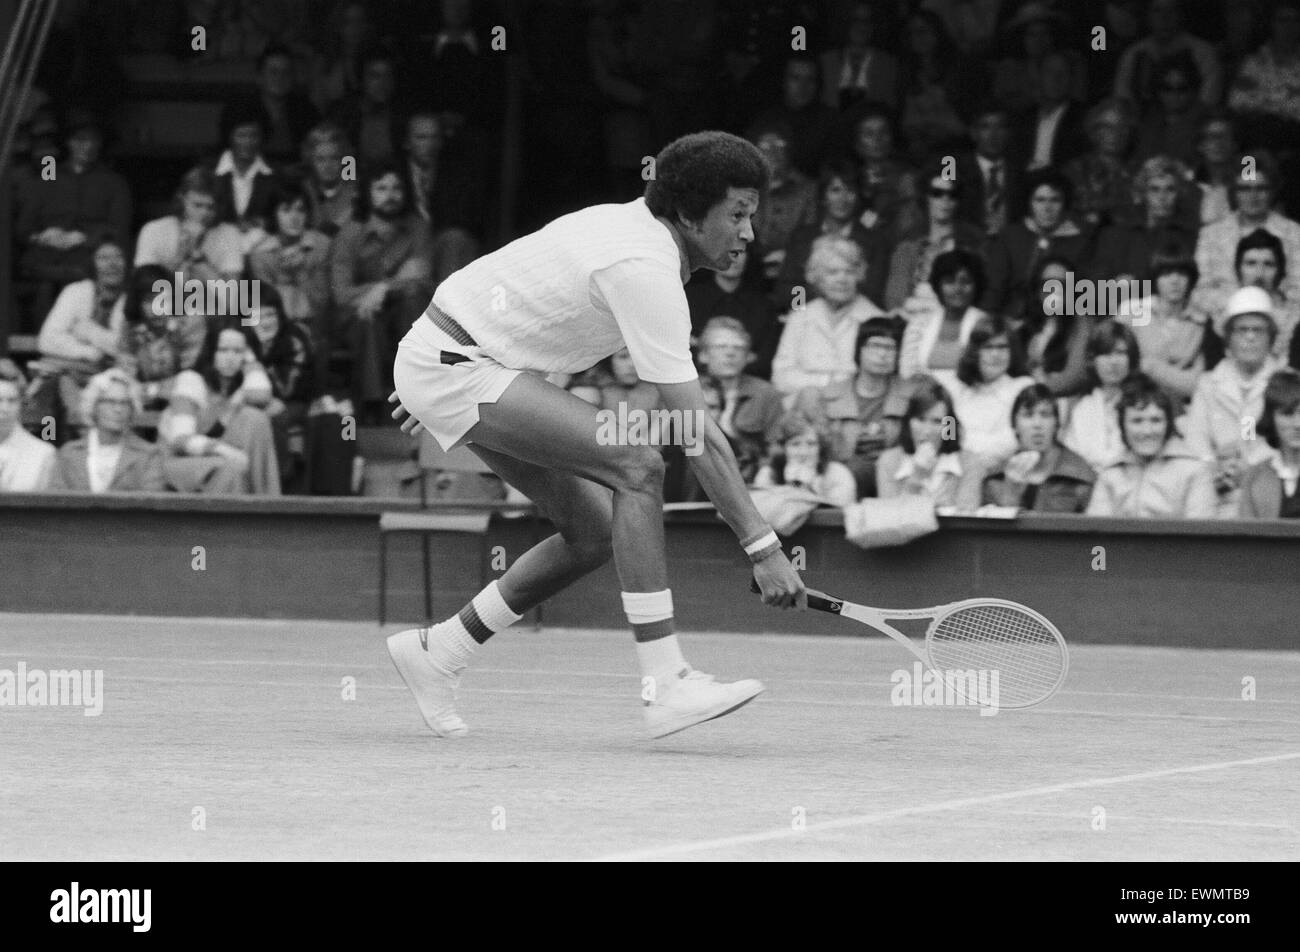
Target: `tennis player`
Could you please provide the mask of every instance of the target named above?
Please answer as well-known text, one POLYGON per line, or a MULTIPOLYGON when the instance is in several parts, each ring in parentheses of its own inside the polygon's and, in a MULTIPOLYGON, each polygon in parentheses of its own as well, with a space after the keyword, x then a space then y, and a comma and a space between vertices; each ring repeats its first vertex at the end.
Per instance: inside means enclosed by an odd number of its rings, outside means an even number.
POLYGON ((688 454, 697 477, 750 560, 767 605, 806 608, 805 587, 750 499, 727 440, 711 417, 689 352, 690 320, 683 285, 695 269, 725 270, 754 238, 751 220, 769 178, 764 158, 748 141, 723 132, 700 132, 673 141, 657 157, 643 197, 625 204, 598 205, 566 215, 455 272, 438 287, 430 305, 400 343, 394 368, 396 420, 410 413, 403 429, 427 428, 445 450, 465 443, 498 475, 531 498, 560 531, 527 551, 456 615, 432 627, 407 630, 388 638, 389 652, 431 729, 442 738, 463 736, 468 728, 455 709, 456 687, 474 649, 539 603, 613 557, 642 672, 647 733, 657 738, 732 712, 764 690, 756 679, 724 683, 689 667, 678 644, 667 574, 662 508, 663 460, 657 447, 609 439, 593 406, 543 379, 548 372, 577 373, 626 346, 641 379, 657 385, 665 409, 693 415, 702 444, 688 454))

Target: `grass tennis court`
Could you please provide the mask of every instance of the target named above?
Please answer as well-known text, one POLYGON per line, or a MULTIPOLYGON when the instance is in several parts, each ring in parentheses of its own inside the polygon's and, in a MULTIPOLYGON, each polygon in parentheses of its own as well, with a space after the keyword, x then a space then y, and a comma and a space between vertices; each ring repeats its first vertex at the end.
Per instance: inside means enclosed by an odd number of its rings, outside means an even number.
POLYGON ((460 708, 472 731, 463 741, 440 740, 429 734, 385 651, 383 638, 400 627, 331 622, 0 614, 0 669, 103 669, 105 701, 99 718, 61 707, 0 707, 0 860, 834 859, 1281 860, 1300 858, 1300 652, 1249 652, 1072 645, 1070 674, 1061 692, 1040 708, 981 717, 974 708, 892 706, 890 675, 911 668, 912 657, 888 640, 683 632, 683 648, 692 664, 723 679, 759 676, 769 691, 740 712, 653 743, 640 739, 639 679, 628 632, 515 627, 481 649, 463 683, 460 708), (1241 699, 1245 677, 1255 678, 1256 701, 1241 699), (344 700, 344 678, 355 678, 355 700, 344 700), (206 829, 192 830, 196 806, 203 809, 206 829))

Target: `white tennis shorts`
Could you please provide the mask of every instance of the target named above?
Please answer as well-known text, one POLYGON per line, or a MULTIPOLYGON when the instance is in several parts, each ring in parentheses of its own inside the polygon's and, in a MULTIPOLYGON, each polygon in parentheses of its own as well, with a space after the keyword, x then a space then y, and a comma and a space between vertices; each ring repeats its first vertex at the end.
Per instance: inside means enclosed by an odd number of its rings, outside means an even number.
POLYGON ((478 347, 458 343, 423 314, 399 343, 394 368, 395 388, 402 405, 427 429, 445 452, 462 444, 467 433, 479 420, 479 404, 496 402, 513 380, 524 371, 503 366, 478 347))

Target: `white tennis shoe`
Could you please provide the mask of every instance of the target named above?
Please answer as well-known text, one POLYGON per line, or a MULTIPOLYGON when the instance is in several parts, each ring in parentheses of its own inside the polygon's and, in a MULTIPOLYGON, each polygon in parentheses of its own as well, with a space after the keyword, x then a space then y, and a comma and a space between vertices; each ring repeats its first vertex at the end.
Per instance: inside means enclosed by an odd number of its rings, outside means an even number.
POLYGON ((719 683, 710 675, 688 668, 668 685, 657 685, 652 700, 645 700, 644 717, 649 737, 660 738, 732 712, 752 700, 765 689, 759 680, 747 679, 731 683, 719 683))
POLYGON ((455 711, 456 693, 459 681, 459 673, 448 673, 435 664, 427 650, 427 629, 418 628, 404 631, 387 638, 387 647, 394 664, 403 680, 414 695, 425 722, 439 737, 464 737, 468 732, 468 727, 455 711))

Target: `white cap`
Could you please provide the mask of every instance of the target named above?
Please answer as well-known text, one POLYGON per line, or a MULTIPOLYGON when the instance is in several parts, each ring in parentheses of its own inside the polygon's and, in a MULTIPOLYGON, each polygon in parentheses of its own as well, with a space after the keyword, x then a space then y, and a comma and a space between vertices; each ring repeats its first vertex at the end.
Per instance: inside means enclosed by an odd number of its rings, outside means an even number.
POLYGON ((1228 299, 1224 315, 1225 320, 1244 314, 1261 314, 1273 318, 1273 301, 1271 295, 1266 291, 1258 287, 1250 286, 1241 288, 1232 294, 1228 299))

